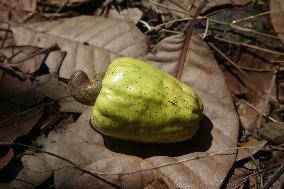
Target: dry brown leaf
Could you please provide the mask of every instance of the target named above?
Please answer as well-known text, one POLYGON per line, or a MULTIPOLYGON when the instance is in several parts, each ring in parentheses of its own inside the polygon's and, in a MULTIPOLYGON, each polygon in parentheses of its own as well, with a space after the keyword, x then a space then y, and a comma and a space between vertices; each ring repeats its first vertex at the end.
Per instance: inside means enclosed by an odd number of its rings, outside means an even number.
MULTIPOLYGON (((10 9, 9 6, 10 5, 4 6, 0 4, 0 21, 12 24, 13 24, 32 23, 42 21, 47 20, 47 18, 41 14, 33 12, 32 16, 31 13, 22 9, 20 10, 10 9)), ((25 0, 19 0, 22 1, 27 1, 25 0)), ((15 2, 16 1, 10 0, 11 1, 15 2)))
POLYGON ((184 37, 181 33, 181 35, 177 35, 173 37, 169 37, 164 39, 163 42, 159 43, 154 50, 143 57, 144 60, 150 62, 164 71, 168 72, 169 73, 174 76, 175 74, 176 76, 178 61, 181 55, 181 50, 183 47, 184 37))
POLYGON ((23 181, 14 182, 13 184, 10 184, 11 188, 15 188, 20 189, 20 188, 25 189, 34 188, 38 185, 42 183, 42 181, 44 181, 49 177, 51 176, 51 171, 52 169, 46 161, 45 157, 43 155, 39 154, 33 155, 32 152, 28 151, 26 155, 22 156, 21 160, 23 165, 23 168, 18 175, 18 177, 26 179, 23 181))
MULTIPOLYGON (((239 102, 237 107, 241 123, 244 129, 249 132, 253 131, 256 126, 256 121, 258 117, 259 113, 263 111, 263 105, 265 100, 265 96, 270 86, 271 80, 273 76, 275 70, 274 65, 272 62, 282 60, 284 59, 284 57, 280 55, 266 52, 258 50, 251 48, 241 48, 242 54, 238 57, 234 59, 238 60, 234 63, 238 66, 247 74, 245 75, 236 70, 231 67, 227 66, 222 70, 225 72, 226 80, 227 84, 234 94, 239 94, 246 95, 248 101, 251 106, 244 102, 239 102)), ((276 97, 276 91, 274 86, 272 92, 272 96, 276 97)))
POLYGON ((43 96, 35 92, 31 82, 28 80, 22 81, 17 78, 7 74, 0 70, 0 75, 1 79, 0 84, 0 96, 1 100, 0 105, 0 142, 12 142, 19 137, 28 134, 38 121, 41 116, 43 112, 43 108, 31 109, 27 112, 25 107, 29 107, 37 103, 41 102, 43 96))
POLYGON ((265 139, 277 145, 282 144, 284 141, 284 123, 282 122, 269 122, 264 124, 260 131, 261 136, 265 139))
POLYGON ((282 39, 282 42, 284 42, 284 2, 281 0, 270 0, 270 9, 271 13, 270 14, 271 22, 274 28, 277 33, 278 37, 282 39))
POLYGON ((9 150, 5 155, 0 157, 0 170, 6 166, 14 156, 14 151, 11 147, 9 150))
POLYGON ((257 167, 255 163, 251 160, 251 161, 244 163, 243 167, 244 165, 244 169, 245 168, 249 170, 257 170, 257 167))
MULTIPOLYGON (((248 91, 247 95, 249 103, 256 105, 264 100, 262 98, 256 95, 252 88, 260 94, 264 94, 266 90, 270 87, 270 83, 274 72, 274 66, 271 62, 283 59, 284 57, 280 55, 274 54, 251 48, 242 48, 242 54, 238 57, 234 59, 237 59, 236 64, 248 74, 249 79, 245 76, 239 72, 235 72, 237 71, 233 69, 230 70, 237 75, 243 81, 248 91), (253 86, 248 86, 251 85, 247 82, 251 82, 253 86)), ((230 80, 229 81, 228 85, 231 85, 230 80)), ((273 91, 273 95, 275 95, 275 91, 273 91)))
POLYGON ((31 107, 38 103, 42 102, 43 96, 36 92, 32 83, 30 80, 21 80, 14 76, 10 75, 2 70, 0 70, 0 99, 1 97, 0 106, 0 142, 13 142, 17 138, 23 135, 27 135, 37 122, 41 116, 44 108, 40 107, 28 109, 27 107, 31 107))
POLYGON ((8 8, 11 8, 19 10, 35 12, 36 10, 36 5, 37 7, 36 0, 1 0, 1 3, 6 5, 10 7, 8 8))
MULTIPOLYGON (((34 13, 32 17, 29 17, 30 12, 22 11, 13 9, 9 9, 9 7, 2 6, 0 3, 0 47, 4 47, 13 46, 15 45, 13 37, 11 28, 11 24, 18 24, 24 22, 32 23, 33 22, 46 20, 47 19, 43 16, 36 13, 34 13)), ((11 0, 10 1, 14 2, 16 1, 11 0)))
MULTIPOLYGON (((0 72, 0 98, 2 99, 1 103, 6 101, 6 103, 11 105, 16 104, 20 107, 30 107, 40 102, 43 98, 43 96, 35 91, 35 89, 31 81, 29 80, 21 80, 18 78, 2 71, 1 69, 0 72)), ((3 111, 7 111, 11 109, 7 109, 3 111)))
MULTIPOLYGON (((244 130, 250 132, 252 132, 252 129, 255 127, 256 121, 258 117, 259 113, 246 103, 244 101, 240 101, 242 102, 237 103, 237 108, 240 120, 242 124, 241 125, 244 130)), ((255 107, 259 109, 262 107, 255 107)))
MULTIPOLYGON (((158 178, 162 177, 171 188, 219 188, 234 163, 236 155, 231 151, 226 155, 220 155, 210 156, 210 153, 229 150, 236 147, 238 134, 238 118, 230 94, 227 89, 222 73, 215 61, 208 46, 198 36, 193 36, 190 43, 190 48, 182 77, 183 82, 193 87, 201 97, 205 107, 203 120, 201 122, 199 131, 194 139, 182 143, 162 145, 140 144, 118 140, 107 137, 103 137, 89 126, 89 122, 91 111, 90 107, 84 112, 76 122, 68 126, 57 131, 52 131, 47 138, 41 137, 37 142, 43 145, 45 150, 52 152, 73 161, 80 166, 91 170, 95 172, 102 172, 107 174, 116 173, 122 173, 126 171, 138 171, 144 168, 155 166, 159 166, 183 160, 189 160, 179 164, 168 166, 153 170, 121 175, 119 181, 117 175, 105 175, 103 177, 112 181, 124 188, 129 186, 131 188, 142 188, 158 178), (200 156, 207 156, 204 158, 196 158, 200 156)), ((78 171, 66 166, 70 166, 70 164, 56 158, 44 155, 49 165, 54 170, 55 187, 64 186, 71 188, 94 188, 95 184, 102 183, 88 174, 82 174, 78 171)), ((150 54, 144 57, 151 63, 159 66, 163 70, 174 74, 178 61, 177 57, 181 54, 182 45, 184 38, 181 34, 164 39, 158 46, 156 55, 150 54)), ((30 177, 19 177, 17 178, 32 181, 30 177)), ((100 185, 103 189, 105 185, 100 185)), ((15 180, 13 184, 18 183, 15 180)))
POLYGON ((258 151, 264 147, 267 142, 268 141, 263 140, 259 141, 252 137, 248 137, 248 141, 247 141, 240 145, 242 147, 247 147, 247 149, 242 149, 238 150, 238 154, 236 160, 237 161, 239 161, 249 157, 253 155, 258 152, 258 151))
MULTIPOLYGON (((152 4, 150 3, 154 4, 151 6, 157 7, 158 10, 162 10, 164 12, 166 11, 178 16, 183 17, 187 14, 192 15, 196 10, 196 9, 198 6, 203 0, 165 0, 164 2, 163 0, 162 6, 157 5, 157 4, 150 1, 149 3, 152 4)), ((242 6, 248 4, 252 0, 209 0, 209 2, 206 6, 202 11, 203 13, 211 8, 227 5, 240 6, 242 6)))
MULTIPOLYGON (((42 47, 47 47, 56 43, 60 46, 61 50, 66 50, 68 53, 62 64, 60 71, 60 76, 67 78, 77 69, 81 69, 85 71, 90 75, 94 75, 94 73, 103 72, 108 66, 111 61, 121 56, 139 57, 143 55, 147 52, 147 46, 146 39, 142 32, 132 23, 117 19, 87 16, 76 17, 54 21, 44 22, 23 26, 13 28, 16 45, 32 45, 42 47), (73 27, 77 25, 81 27, 73 27)), ((46 63, 52 73, 55 66, 55 64, 51 55, 46 63)))
MULTIPOLYGON (((134 169, 147 169, 153 166, 148 162, 139 158, 131 157, 131 158, 125 155, 115 154, 113 157, 111 156, 105 159, 99 160, 93 163, 86 168, 100 172, 118 172, 116 171, 125 172, 130 171, 134 169)), ((141 172, 124 175, 109 176, 105 176, 105 180, 106 179, 121 186, 122 188, 133 189, 143 188, 148 185, 155 180, 162 176, 159 171, 147 171, 145 172, 141 172)), ((97 188, 110 188, 109 185, 101 181, 95 179, 89 175, 78 172, 77 174, 71 177, 71 179, 67 180, 61 185, 60 185, 59 189, 72 188, 82 188, 86 189, 97 188)), ((172 186, 171 188, 177 188, 172 186)))

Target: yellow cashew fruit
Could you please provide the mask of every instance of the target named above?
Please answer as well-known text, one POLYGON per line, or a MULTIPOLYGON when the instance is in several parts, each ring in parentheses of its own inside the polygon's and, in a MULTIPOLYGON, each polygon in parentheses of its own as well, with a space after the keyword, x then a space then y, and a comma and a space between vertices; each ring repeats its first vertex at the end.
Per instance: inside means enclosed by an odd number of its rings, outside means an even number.
POLYGON ((101 84, 101 89, 94 104, 91 117, 91 123, 94 128, 105 135, 121 139, 141 142, 154 143, 170 143, 184 141, 194 136, 199 127, 199 122, 202 116, 203 106, 201 100, 197 95, 190 87, 152 65, 146 63, 140 60, 127 57, 123 57, 115 60, 110 64, 101 84))

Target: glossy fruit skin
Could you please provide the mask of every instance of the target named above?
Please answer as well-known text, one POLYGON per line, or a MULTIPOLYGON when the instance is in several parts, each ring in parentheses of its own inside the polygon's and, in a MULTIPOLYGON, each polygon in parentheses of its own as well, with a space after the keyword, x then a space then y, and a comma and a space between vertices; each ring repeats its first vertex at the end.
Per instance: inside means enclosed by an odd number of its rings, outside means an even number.
POLYGON ((153 143, 171 143, 184 141, 194 136, 198 129, 200 120, 202 115, 203 107, 201 100, 191 88, 176 79, 170 75, 160 70, 154 66, 133 58, 124 57, 115 60, 109 66, 102 83, 102 87, 92 111, 91 123, 94 128, 103 134, 116 138, 140 142, 153 143))

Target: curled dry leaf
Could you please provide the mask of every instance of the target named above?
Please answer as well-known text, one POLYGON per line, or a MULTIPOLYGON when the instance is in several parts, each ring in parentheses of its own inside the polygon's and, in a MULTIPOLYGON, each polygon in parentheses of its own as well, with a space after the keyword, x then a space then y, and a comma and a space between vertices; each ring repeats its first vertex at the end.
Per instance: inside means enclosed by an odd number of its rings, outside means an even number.
POLYGON ((270 9, 271 13, 270 14, 271 22, 279 38, 281 38, 282 42, 284 42, 284 2, 281 0, 270 0, 270 9))
POLYGON ((255 163, 256 162, 254 162, 251 160, 245 163, 244 164, 244 168, 248 169, 249 170, 255 170, 256 172, 257 168, 259 162, 257 160, 256 164, 257 162, 257 166, 255 163))
MULTIPOLYGON (((142 32, 132 23, 117 19, 87 16, 81 16, 77 17, 53 21, 43 22, 13 28, 16 45, 22 45, 27 44, 42 47, 47 47, 57 43, 62 50, 66 50, 68 53, 62 64, 60 71, 60 77, 69 78, 74 71, 80 69, 84 70, 89 75, 93 75, 104 71, 108 66, 111 61, 121 56, 139 57, 143 55, 147 52, 147 46, 146 39, 142 32), (77 25, 81 27, 73 27, 77 25)), ((51 72, 53 72, 54 64, 54 58, 50 55, 46 62, 51 72)))
MULTIPOLYGON (((238 117, 235 111, 231 96, 227 89, 222 73, 215 61, 208 46, 198 36, 192 36, 186 62, 182 76, 182 81, 193 87, 198 94, 202 98, 204 105, 204 116, 200 124, 200 128, 197 134, 193 139, 181 143, 161 145, 136 143, 104 137, 95 131, 89 124, 91 109, 89 108, 84 112, 76 122, 68 126, 57 131, 52 131, 47 138, 41 137, 37 142, 44 146, 45 150, 55 153, 72 161, 81 167, 91 170, 95 173, 99 172, 104 175, 99 175, 123 188, 143 188, 158 178, 163 178, 169 186, 169 188, 219 188, 233 164, 237 153, 231 149, 237 146, 238 126, 238 117), (210 155, 214 152, 220 152, 226 151, 226 155, 210 155), (149 168, 162 166, 161 168, 153 169, 146 171, 139 171, 142 169, 149 168), (177 163, 170 166, 164 166, 172 163, 177 163), (176 162, 184 160, 181 164, 176 162), (135 171, 132 173, 126 173, 129 171, 135 171)), ((101 183, 102 188, 109 188, 92 176, 70 168, 70 164, 51 156, 45 155, 46 162, 54 171, 55 187, 64 186, 71 188, 94 188, 95 184, 91 185, 87 183, 101 183)), ((174 73, 179 59, 175 59, 181 54, 182 45, 184 38, 181 34, 164 39, 158 46, 156 55, 150 54, 144 57, 148 62, 159 66, 159 68, 170 73, 174 73), (164 45, 168 43, 168 48, 164 45)), ((33 181, 29 178, 18 176, 18 179, 33 181)), ((18 182, 15 179, 14 184, 18 182)))

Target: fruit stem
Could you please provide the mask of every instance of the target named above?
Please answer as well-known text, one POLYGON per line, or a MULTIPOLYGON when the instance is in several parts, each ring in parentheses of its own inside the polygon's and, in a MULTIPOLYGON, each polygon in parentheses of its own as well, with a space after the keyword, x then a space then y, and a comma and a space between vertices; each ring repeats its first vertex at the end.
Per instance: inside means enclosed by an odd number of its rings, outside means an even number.
POLYGON ((72 96, 79 102, 86 105, 90 105, 90 106, 94 105, 102 86, 102 81, 105 74, 106 73, 101 74, 97 74, 92 78, 90 80, 88 76, 84 71, 80 70, 76 70, 71 76, 68 83, 68 88, 72 96))

